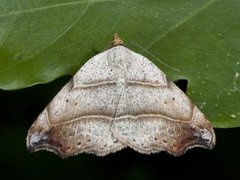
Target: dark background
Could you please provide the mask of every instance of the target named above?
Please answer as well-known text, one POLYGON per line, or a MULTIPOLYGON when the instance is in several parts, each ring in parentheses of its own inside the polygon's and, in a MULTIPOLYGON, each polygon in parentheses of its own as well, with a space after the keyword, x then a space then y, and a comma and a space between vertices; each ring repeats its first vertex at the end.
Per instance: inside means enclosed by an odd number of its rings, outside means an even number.
POLYGON ((215 129, 217 141, 216 147, 212 151, 199 148, 195 148, 188 151, 185 155, 176 158, 164 152, 150 155, 142 155, 130 149, 125 149, 116 153, 103 157, 99 157, 89 154, 81 154, 63 160, 51 152, 41 151, 32 154, 27 151, 25 141, 28 129, 38 115, 61 88, 66 83, 70 80, 70 77, 64 77, 50 83, 43 85, 38 85, 21 90, 11 91, 6 91, 0 90, 0 142, 1 146, 0 151, 0 179, 12 178, 19 179, 39 179, 43 180, 52 178, 57 179, 147 179, 164 179, 172 177, 179 178, 184 177, 188 177, 192 179, 209 179, 209 175, 214 178, 218 177, 230 179, 240 179, 240 128, 226 129, 215 129))

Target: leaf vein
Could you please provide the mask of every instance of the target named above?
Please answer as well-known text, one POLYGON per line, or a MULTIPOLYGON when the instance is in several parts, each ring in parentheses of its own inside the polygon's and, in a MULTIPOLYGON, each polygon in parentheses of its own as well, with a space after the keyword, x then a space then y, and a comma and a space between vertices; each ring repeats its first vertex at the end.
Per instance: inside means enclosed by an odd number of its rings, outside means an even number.
POLYGON ((7 67, 1 71, 0 72, 1 73, 2 73, 17 66, 18 65, 23 63, 29 60, 34 56, 35 56, 43 51, 55 42, 62 37, 76 24, 87 11, 91 4, 88 4, 84 11, 77 17, 75 21, 73 21, 73 23, 67 27, 64 31, 51 41, 48 45, 41 49, 36 53, 30 56, 24 60, 14 64, 7 67))
POLYGON ((31 13, 33 12, 40 11, 48 9, 63 7, 76 5, 88 3, 95 3, 104 2, 115 1, 113 0, 86 0, 84 1, 78 1, 72 2, 60 3, 46 6, 34 8, 28 9, 24 9, 10 12, 3 14, 0 15, 0 19, 1 17, 5 17, 15 15, 27 13, 31 13))
POLYGON ((185 23, 191 19, 204 10, 212 5, 216 0, 212 0, 210 1, 194 12, 193 14, 182 19, 174 25, 170 27, 167 31, 155 38, 156 39, 152 41, 148 44, 150 45, 147 45, 145 49, 147 50, 148 49, 154 45, 154 44, 167 36, 169 32, 171 32, 176 29, 178 28, 185 23))

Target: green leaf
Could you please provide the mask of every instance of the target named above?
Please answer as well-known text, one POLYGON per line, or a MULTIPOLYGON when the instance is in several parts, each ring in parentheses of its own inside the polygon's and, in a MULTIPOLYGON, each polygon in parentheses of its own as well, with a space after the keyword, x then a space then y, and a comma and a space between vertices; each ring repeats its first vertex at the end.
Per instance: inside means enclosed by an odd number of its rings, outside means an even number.
POLYGON ((161 0, 148 1, 144 0, 43 0, 24 0, 18 1, 0 0, 0 88, 7 90, 24 88, 36 84, 49 82, 63 75, 72 75, 91 57, 107 48, 114 32, 118 32, 129 48, 147 57, 167 74, 171 80, 188 79, 188 95, 203 111, 215 127, 240 127, 240 12, 240 1, 208 0, 197 1, 187 0, 173 0, 169 1, 161 0))

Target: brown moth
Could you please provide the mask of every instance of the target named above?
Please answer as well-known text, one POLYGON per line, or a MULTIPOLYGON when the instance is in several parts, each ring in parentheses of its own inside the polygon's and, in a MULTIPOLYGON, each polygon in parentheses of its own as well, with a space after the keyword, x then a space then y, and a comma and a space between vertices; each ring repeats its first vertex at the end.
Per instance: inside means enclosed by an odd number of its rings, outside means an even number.
POLYGON ((188 149, 195 147, 201 147, 209 149, 213 148, 215 144, 215 134, 213 128, 203 114, 175 84, 166 78, 165 74, 146 58, 141 55, 134 52, 123 46, 123 42, 116 34, 111 48, 91 58, 74 76, 70 82, 65 85, 38 117, 29 130, 27 138, 27 148, 32 152, 44 149, 55 153, 63 158, 75 155, 82 152, 95 154, 99 156, 103 156, 120 150, 126 147, 130 147, 135 150, 141 153, 147 154, 165 151, 175 156, 183 155, 188 149))

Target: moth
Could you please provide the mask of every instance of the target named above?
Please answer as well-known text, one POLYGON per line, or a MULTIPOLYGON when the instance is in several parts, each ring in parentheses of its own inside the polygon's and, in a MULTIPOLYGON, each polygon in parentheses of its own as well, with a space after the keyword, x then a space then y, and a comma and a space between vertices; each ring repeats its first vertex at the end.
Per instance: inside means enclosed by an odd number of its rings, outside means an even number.
POLYGON ((202 147, 208 149, 212 149, 215 144, 215 134, 211 125, 204 115, 176 85, 172 81, 168 80, 165 74, 149 60, 143 56, 132 51, 125 47, 122 40, 115 34, 111 48, 91 58, 73 77, 61 90, 53 99, 38 117, 28 131, 27 140, 27 147, 29 151, 34 152, 40 150, 46 150, 51 151, 63 158, 75 155, 79 153, 92 153, 99 156, 104 156, 110 153, 113 153, 127 147, 131 148, 138 152, 146 154, 155 153, 162 151, 166 151, 175 156, 183 155, 188 149, 195 147, 202 147))

